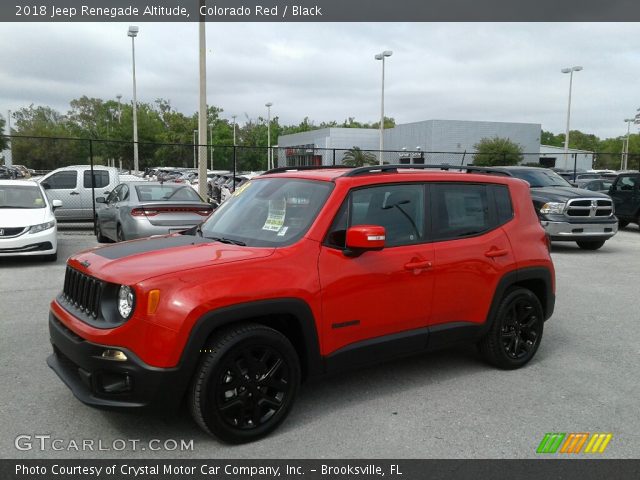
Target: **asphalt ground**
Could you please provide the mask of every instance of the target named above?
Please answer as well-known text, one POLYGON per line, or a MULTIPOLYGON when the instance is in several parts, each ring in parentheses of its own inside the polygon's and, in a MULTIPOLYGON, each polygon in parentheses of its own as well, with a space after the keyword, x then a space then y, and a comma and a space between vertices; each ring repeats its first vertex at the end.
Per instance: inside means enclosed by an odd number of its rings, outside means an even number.
POLYGON ((82 405, 44 362, 50 351, 47 322, 48 304, 62 287, 65 259, 74 252, 97 245, 89 231, 61 229, 59 261, 52 265, 36 259, 0 260, 0 458, 360 458, 531 458, 546 432, 610 432, 614 436, 601 458, 634 458, 640 451, 640 330, 639 326, 640 230, 632 224, 596 252, 581 251, 574 243, 555 244, 552 253, 557 272, 557 298, 555 314, 546 324, 542 344, 534 360, 522 370, 502 372, 484 364, 472 346, 404 359, 303 385, 293 412, 281 427, 268 438, 243 446, 227 446, 199 431, 186 410, 166 414, 105 412, 82 405), (16 437, 28 434, 18 442, 23 450, 16 449, 16 437), (81 443, 88 440, 94 442, 92 450, 81 443), (51 436, 43 440, 45 449, 36 435, 51 436), (184 451, 179 446, 182 441, 188 446, 184 451))

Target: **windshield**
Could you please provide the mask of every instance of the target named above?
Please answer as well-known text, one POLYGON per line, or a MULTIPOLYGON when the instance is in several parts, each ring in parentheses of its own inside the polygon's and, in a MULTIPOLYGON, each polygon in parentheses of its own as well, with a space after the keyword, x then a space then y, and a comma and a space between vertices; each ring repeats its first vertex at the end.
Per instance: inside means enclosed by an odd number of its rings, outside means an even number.
POLYGON ((201 198, 191 187, 178 184, 163 184, 161 185, 138 185, 135 187, 139 200, 143 202, 150 201, 189 201, 202 202, 201 198))
POLYGON ((543 187, 573 187, 567 181, 553 171, 541 168, 536 170, 514 169, 509 172, 515 177, 527 181, 532 188, 543 187))
POLYGON ((0 185, 0 208, 10 208, 29 209, 44 208, 46 204, 39 187, 34 185, 0 185))
POLYGON ((267 178, 249 181, 236 190, 228 201, 222 204, 206 222, 202 224, 201 232, 204 237, 235 244, 261 247, 290 245, 302 237, 307 231, 325 202, 334 184, 328 182, 303 180, 287 178, 267 178))

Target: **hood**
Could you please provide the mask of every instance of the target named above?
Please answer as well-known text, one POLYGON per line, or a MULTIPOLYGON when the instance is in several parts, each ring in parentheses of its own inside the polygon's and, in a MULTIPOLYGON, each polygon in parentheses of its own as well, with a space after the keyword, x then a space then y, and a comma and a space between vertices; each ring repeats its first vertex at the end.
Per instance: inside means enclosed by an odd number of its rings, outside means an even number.
POLYGON ((160 275, 202 267, 267 257, 274 252, 275 248, 259 248, 224 244, 200 237, 177 234, 124 242, 109 246, 99 247, 79 253, 69 259, 69 265, 92 276, 114 283, 133 284, 160 275))
POLYGON ((43 208, 15 209, 16 208, 0 208, 0 228, 25 227, 44 223, 53 218, 48 218, 53 216, 50 209, 45 207, 43 208))
POLYGON ((559 202, 563 203, 571 199, 580 198, 599 198, 608 199, 609 197, 605 194, 572 187, 531 187, 531 193, 532 199, 543 203, 550 202, 559 202))

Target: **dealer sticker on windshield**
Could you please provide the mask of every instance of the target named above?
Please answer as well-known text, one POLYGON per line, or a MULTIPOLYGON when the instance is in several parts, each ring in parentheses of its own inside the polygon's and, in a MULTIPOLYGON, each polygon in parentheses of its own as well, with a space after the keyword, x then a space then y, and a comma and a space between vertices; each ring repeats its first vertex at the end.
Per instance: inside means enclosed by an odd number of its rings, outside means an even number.
POLYGON ((283 199, 279 200, 269 200, 269 209, 267 218, 263 227, 262 228, 263 230, 272 231, 278 232, 283 226, 286 213, 286 201, 283 199))

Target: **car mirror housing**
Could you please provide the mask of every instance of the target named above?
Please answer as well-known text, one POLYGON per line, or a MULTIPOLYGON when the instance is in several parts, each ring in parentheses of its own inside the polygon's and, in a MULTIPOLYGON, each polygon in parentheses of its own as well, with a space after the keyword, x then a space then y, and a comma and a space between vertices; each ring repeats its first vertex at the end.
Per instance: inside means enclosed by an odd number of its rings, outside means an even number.
POLYGON ((106 201, 105 197, 101 197, 103 196, 100 197, 96 197, 95 200, 96 203, 106 203, 106 201))
POLYGON ((57 199, 53 199, 51 205, 52 203, 52 207, 54 210, 60 207, 62 207, 63 204, 61 200, 57 199))
POLYGON ((359 251, 366 250, 379 250, 384 248, 386 235, 384 227, 372 225, 360 225, 349 228, 347 231, 346 238, 346 249, 359 251))

